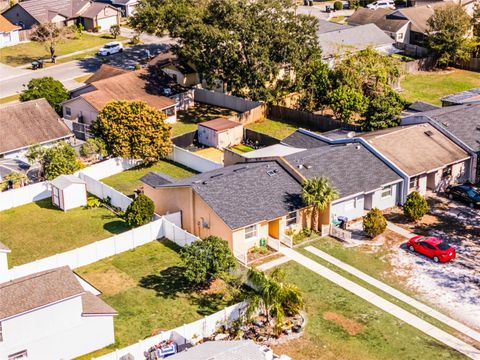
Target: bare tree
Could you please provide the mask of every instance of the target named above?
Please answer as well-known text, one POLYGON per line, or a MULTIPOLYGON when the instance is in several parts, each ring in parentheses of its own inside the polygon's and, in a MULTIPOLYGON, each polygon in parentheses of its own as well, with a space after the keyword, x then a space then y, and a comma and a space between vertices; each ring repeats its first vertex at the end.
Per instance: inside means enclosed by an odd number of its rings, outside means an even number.
POLYGON ((31 37, 32 40, 40 42, 44 45, 46 50, 49 51, 52 62, 55 62, 55 52, 57 45, 68 39, 74 38, 74 33, 70 27, 60 27, 53 23, 45 23, 35 27, 31 37))

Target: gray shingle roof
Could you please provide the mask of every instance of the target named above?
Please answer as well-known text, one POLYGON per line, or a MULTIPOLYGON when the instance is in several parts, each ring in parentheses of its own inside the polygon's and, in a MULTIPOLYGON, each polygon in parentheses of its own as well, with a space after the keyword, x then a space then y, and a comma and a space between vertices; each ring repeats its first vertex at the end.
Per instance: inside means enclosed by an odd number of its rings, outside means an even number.
POLYGON ((406 19, 401 19, 387 16, 393 11, 390 9, 376 9, 376 10, 364 8, 360 8, 355 11, 355 13, 348 18, 347 21, 350 25, 363 25, 367 24, 372 23, 376 25, 381 29, 385 31, 392 32, 397 32, 410 21, 406 19))
POLYGON ((261 350, 261 346, 255 343, 251 340, 238 340, 234 341, 210 341, 203 343, 171 357, 172 360, 249 360, 264 360, 265 356, 261 350))
POLYGON ((281 143, 294 147, 299 148, 304 148, 308 149, 323 146, 329 146, 326 142, 303 133, 297 130, 297 131, 282 140, 281 143))
POLYGON ((86 0, 30 0, 26 1, 22 1, 16 5, 22 7, 33 17, 40 23, 48 22, 52 18, 54 14, 59 14, 68 18, 72 18, 77 16, 77 12, 90 2, 86 0))
POLYGON ((365 49, 370 46, 377 48, 392 45, 395 41, 388 36, 379 28, 374 24, 367 24, 365 25, 351 27, 347 29, 325 33, 318 36, 318 40, 319 44, 322 49, 322 54, 323 58, 328 58, 336 55, 340 55, 349 52, 359 51, 365 49))
POLYGON ((340 198, 363 192, 369 192, 379 188, 386 184, 401 181, 400 176, 390 168, 361 144, 359 143, 350 143, 346 145, 333 145, 310 149, 296 154, 290 155, 285 158, 292 166, 296 167, 301 174, 308 178, 324 176, 336 187, 340 194, 340 198), (298 169, 298 165, 304 165, 301 169, 298 169), (306 164, 311 167, 307 169, 306 164))
POLYGON ((178 180, 172 184, 162 185, 156 187, 191 186, 194 190, 222 219, 231 229, 238 229, 261 221, 274 219, 285 215, 289 212, 302 208, 301 191, 301 185, 284 169, 276 161, 268 161, 244 164, 238 164, 200 174, 184 179, 178 180))
POLYGON ((467 105, 450 106, 431 111, 430 111, 415 115, 423 115, 427 116, 433 120, 467 145, 474 151, 480 151, 480 104, 465 104, 467 105))
POLYGON ((417 101, 408 106, 408 110, 412 111, 413 112, 422 112, 434 110, 441 108, 439 107, 429 103, 420 101, 417 101))
POLYGON ((458 105, 469 102, 479 102, 480 104, 480 86, 479 88, 475 88, 461 92, 449 95, 441 98, 442 102, 449 102, 447 103, 458 105))
POLYGON ((323 34, 326 33, 333 31, 342 30, 350 28, 350 26, 329 21, 321 19, 319 19, 318 22, 318 26, 317 35, 323 34))
POLYGON ((154 188, 159 187, 159 186, 173 183, 176 180, 165 174, 157 172, 149 172, 140 179, 142 182, 154 188))

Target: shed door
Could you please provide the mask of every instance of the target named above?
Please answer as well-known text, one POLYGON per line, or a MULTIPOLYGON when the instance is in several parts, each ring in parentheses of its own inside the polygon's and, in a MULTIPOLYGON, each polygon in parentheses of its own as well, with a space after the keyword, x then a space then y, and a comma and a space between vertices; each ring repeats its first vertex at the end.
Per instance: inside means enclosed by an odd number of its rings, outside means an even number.
POLYGON ((52 200, 54 205, 58 207, 60 207, 60 193, 58 188, 54 187, 52 187, 52 200))

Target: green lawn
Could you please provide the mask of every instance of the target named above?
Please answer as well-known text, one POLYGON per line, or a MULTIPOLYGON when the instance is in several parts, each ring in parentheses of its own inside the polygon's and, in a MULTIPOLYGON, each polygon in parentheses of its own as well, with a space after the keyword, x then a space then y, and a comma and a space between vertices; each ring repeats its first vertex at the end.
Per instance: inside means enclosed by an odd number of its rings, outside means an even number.
POLYGON ((250 146, 242 144, 238 144, 238 145, 233 146, 229 149, 237 153, 241 154, 249 152, 256 150, 250 146))
POLYGON ((269 135, 280 140, 288 136, 297 130, 298 126, 279 121, 275 120, 267 119, 263 119, 263 120, 255 123, 249 124, 246 127, 252 130, 269 135))
POLYGON ((465 359, 463 355, 445 346, 400 320, 384 312, 367 302, 309 270, 297 263, 290 262, 281 266, 286 274, 286 280, 298 285, 304 296, 308 320, 306 332, 300 339, 291 341, 283 345, 273 347, 276 353, 285 353, 294 359, 311 360, 349 359, 353 360, 388 359, 420 359, 424 360, 449 359, 465 359))
POLYGON ((152 171, 159 172, 166 174, 173 178, 184 178, 195 174, 195 171, 176 163, 166 160, 162 160, 150 166, 139 166, 112 176, 102 179, 102 182, 114 188, 128 196, 133 195, 133 191, 144 184, 139 179, 146 174, 152 171))
MULTIPOLYGON (((0 62, 13 66, 17 66, 27 64, 39 58, 45 59, 49 59, 49 53, 41 43, 32 41, 9 47, 2 48, 0 55, 0 62)), ((112 38, 108 35, 100 36, 96 36, 85 33, 78 39, 68 40, 58 45, 56 51, 56 55, 59 56, 66 55, 73 52, 84 50, 95 47, 99 47, 106 43, 111 42, 112 38)), ((118 42, 126 39, 122 37, 117 37, 118 42)), ((89 53, 85 55, 92 55, 89 53)))
POLYGON ((3 98, 0 98, 0 104, 4 104, 19 100, 19 94, 15 94, 15 95, 8 96, 3 98))
POLYGON ((449 71, 427 72, 406 75, 401 81, 401 87, 404 89, 403 96, 408 102, 423 101, 437 105, 441 105, 440 98, 444 96, 476 87, 480 87, 480 73, 457 69, 454 69, 449 71))
POLYGON ((51 203, 51 199, 47 198, 36 202, 0 212, 0 241, 10 248, 9 261, 11 266, 26 263, 83 246, 98 240, 104 239, 129 229, 128 225, 108 210, 104 208, 87 209, 81 208, 72 209, 66 212, 54 207, 51 203))
POLYGON ((195 102, 194 106, 185 111, 183 110, 177 112, 177 122, 172 125, 172 136, 176 136, 197 130, 197 125, 198 123, 210 120, 221 117, 228 117, 237 114, 236 111, 206 104, 197 102, 195 102))
POLYGON ((189 323, 216 312, 236 301, 233 297, 229 297, 230 292, 226 285, 213 287, 207 291, 192 291, 191 287, 183 277, 184 270, 178 253, 179 247, 167 240, 155 241, 137 248, 77 269, 75 271, 102 292, 101 298, 117 310, 118 314, 114 319, 115 335, 117 348, 127 346, 162 330, 172 329, 181 325, 189 323))

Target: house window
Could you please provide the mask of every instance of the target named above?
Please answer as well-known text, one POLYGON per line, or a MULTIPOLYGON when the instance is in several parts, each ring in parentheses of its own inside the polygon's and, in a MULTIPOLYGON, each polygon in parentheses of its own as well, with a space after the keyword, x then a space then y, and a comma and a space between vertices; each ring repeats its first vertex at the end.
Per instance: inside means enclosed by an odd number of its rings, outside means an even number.
POLYGON ((442 178, 444 178, 451 177, 452 175, 452 166, 449 166, 443 169, 442 178))
POLYGON ((27 354, 27 350, 24 350, 10 355, 8 356, 8 360, 23 360, 28 358, 27 354))
POLYGON ((71 108, 67 107, 65 107, 65 112, 66 116, 70 117, 71 115, 71 108))
POLYGON ((418 186, 418 178, 416 177, 412 178, 410 178, 409 184, 409 188, 412 189, 416 189, 418 186))
POLYGON ((391 185, 382 188, 381 198, 386 198, 392 196, 392 191, 393 193, 392 187, 391 185))
POLYGON ((0 343, 3 342, 3 333, 2 324, 0 321, 0 343))
POLYGON ((287 227, 289 227, 297 224, 298 220, 297 219, 297 213, 295 210, 294 212, 290 212, 286 217, 286 223, 287 227))
POLYGON ((351 210, 355 209, 356 205, 356 201, 355 199, 351 199, 351 200, 346 201, 344 206, 345 210, 351 210))
POLYGON ((257 225, 253 225, 245 228, 245 239, 249 239, 257 237, 257 225))

